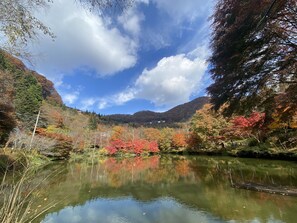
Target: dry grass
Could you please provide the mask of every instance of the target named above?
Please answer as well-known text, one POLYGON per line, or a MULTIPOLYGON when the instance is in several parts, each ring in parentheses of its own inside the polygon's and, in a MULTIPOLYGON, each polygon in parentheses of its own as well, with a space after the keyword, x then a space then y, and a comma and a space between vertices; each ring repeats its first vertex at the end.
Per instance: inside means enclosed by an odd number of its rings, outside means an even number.
POLYGON ((6 172, 0 186, 0 202, 1 206, 0 213, 0 222, 5 223, 20 223, 31 222, 47 211, 52 208, 56 204, 49 204, 45 206, 38 212, 31 211, 32 205, 34 202, 35 198, 33 194, 37 189, 41 183, 34 185, 30 184, 30 172, 31 172, 29 168, 27 168, 18 179, 12 183, 9 183, 7 177, 6 172))

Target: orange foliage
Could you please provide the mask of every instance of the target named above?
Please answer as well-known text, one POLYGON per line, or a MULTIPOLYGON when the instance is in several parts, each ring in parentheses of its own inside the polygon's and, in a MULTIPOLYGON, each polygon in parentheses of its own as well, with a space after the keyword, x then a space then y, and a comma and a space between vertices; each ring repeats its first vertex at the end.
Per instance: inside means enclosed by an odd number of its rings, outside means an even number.
POLYGON ((55 110, 51 110, 53 111, 50 111, 49 115, 51 116, 54 121, 54 123, 56 126, 56 127, 60 128, 64 126, 64 119, 62 115, 63 114, 61 114, 57 111, 55 110))
POLYGON ((55 133, 47 132, 46 129, 42 128, 37 128, 36 130, 36 134, 47 137, 53 139, 64 142, 67 142, 72 143, 72 138, 64 134, 55 133))
POLYGON ((172 142, 173 146, 178 148, 185 147, 187 146, 187 142, 186 135, 183 133, 176 133, 173 135, 172 142))
POLYGON ((131 153, 139 155, 143 153, 154 153, 159 152, 158 145, 156 141, 152 141, 150 142, 144 139, 137 139, 130 141, 125 141, 118 139, 110 142, 110 145, 106 148, 109 154, 112 155, 119 153, 131 153))
POLYGON ((122 140, 124 136, 124 134, 126 130, 124 127, 120 126, 115 126, 114 128, 113 126, 112 133, 110 140, 111 141, 122 140))

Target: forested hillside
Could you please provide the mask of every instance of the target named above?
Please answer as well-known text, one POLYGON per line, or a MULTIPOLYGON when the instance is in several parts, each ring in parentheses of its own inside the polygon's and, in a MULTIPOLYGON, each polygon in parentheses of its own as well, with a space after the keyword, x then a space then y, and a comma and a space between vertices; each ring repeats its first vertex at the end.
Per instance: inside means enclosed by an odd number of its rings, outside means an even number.
POLYGON ((165 112, 140 111, 132 115, 123 115, 119 114, 104 116, 104 119, 110 122, 118 123, 122 123, 139 124, 150 126, 166 126, 171 125, 177 122, 183 122, 187 121, 194 115, 196 111, 202 108, 205 104, 209 102, 209 97, 199 97, 187 103, 182 104, 175 107, 165 112))
POLYGON ((16 58, 11 56, 4 51, 0 51, 0 109, 0 142, 5 142, 10 131, 17 126, 30 129, 33 128, 37 113, 40 109, 43 99, 53 104, 62 105, 62 100, 60 96, 53 86, 53 83, 41 75, 26 68, 26 67, 21 61, 16 58))

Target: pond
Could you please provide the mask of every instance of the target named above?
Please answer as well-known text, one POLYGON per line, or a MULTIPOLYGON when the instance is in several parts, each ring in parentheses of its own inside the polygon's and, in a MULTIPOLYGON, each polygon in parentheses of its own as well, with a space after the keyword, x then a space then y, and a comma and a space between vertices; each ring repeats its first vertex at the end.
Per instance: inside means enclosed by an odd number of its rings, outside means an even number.
POLYGON ((32 182, 42 179, 42 184, 36 195, 38 199, 33 208, 37 211, 49 204, 56 205, 37 219, 36 222, 51 223, 81 222, 124 223, 128 222, 135 223, 164 223, 231 222, 296 222, 297 216, 297 197, 279 195, 234 188, 230 184, 231 177, 233 182, 252 182, 263 185, 268 185, 292 187, 297 187, 297 166, 295 162, 274 161, 251 159, 240 159, 224 157, 180 156, 160 156, 125 158, 120 159, 111 157, 95 159, 89 162, 65 163, 57 163, 38 172, 32 182))

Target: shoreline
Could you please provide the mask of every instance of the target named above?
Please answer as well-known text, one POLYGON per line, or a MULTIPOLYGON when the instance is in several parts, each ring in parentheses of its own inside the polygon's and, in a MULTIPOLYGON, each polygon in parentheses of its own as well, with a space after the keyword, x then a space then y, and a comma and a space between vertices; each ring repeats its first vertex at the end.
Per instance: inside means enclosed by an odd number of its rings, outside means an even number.
MULTIPOLYGON (((201 155, 206 156, 222 156, 238 158, 249 158, 253 159, 274 160, 293 161, 297 161, 297 151, 296 149, 288 151, 277 151, 272 148, 263 150, 250 147, 244 147, 246 148, 232 149, 220 149, 216 150, 206 149, 200 149, 195 151, 191 150, 171 151, 155 153, 146 154, 144 155, 151 156, 156 154, 163 155, 169 154, 180 155, 184 155, 197 156, 201 155)), ((23 151, 7 149, 0 149, 0 172, 10 171, 17 169, 22 169, 22 167, 31 166, 38 166, 43 165, 50 162, 55 162, 58 160, 53 157, 48 157, 39 153, 36 151, 23 151)), ((76 153, 73 154, 81 156, 79 159, 88 159, 88 154, 92 154, 92 158, 102 156, 110 157, 110 155, 94 153, 93 151, 86 151, 80 154, 76 153)), ((124 155, 113 155, 111 156, 118 157, 125 157, 138 156, 134 154, 126 154, 124 155)), ((67 159, 64 161, 70 160, 71 156, 67 159)))

